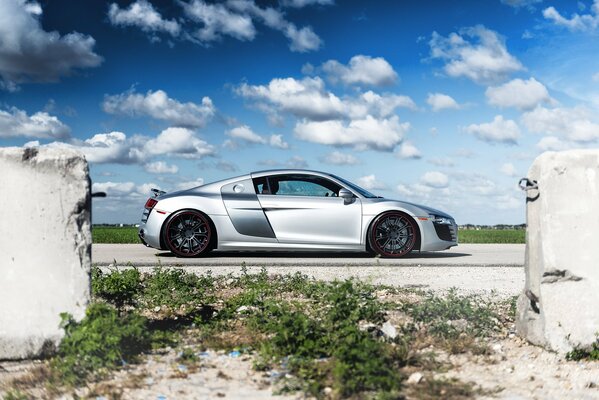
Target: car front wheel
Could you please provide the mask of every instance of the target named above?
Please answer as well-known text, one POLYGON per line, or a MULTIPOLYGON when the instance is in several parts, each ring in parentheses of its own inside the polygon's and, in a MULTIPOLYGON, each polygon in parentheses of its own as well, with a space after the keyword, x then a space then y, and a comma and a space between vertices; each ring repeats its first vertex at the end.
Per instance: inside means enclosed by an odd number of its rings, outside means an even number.
POLYGON ((377 217, 371 226, 369 233, 369 241, 371 249, 376 253, 384 257, 398 258, 410 253, 414 248, 416 244, 418 236, 418 228, 415 222, 411 217, 404 213, 392 211, 383 214, 377 217))
POLYGON ((199 212, 194 210, 183 210, 175 213, 170 217, 166 223, 163 233, 164 237, 164 241, 170 251, 180 257, 195 257, 207 253, 210 249, 209 247, 213 233, 211 225, 206 216, 199 212))

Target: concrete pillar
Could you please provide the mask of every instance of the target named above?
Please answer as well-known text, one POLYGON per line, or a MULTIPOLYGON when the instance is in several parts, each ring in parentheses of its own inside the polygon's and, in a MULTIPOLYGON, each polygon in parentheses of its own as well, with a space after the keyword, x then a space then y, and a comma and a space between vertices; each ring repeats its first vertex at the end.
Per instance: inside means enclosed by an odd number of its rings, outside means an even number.
POLYGON ((68 149, 44 148, 0 148, 0 359, 18 359, 35 357, 54 350, 62 337, 62 331, 59 327, 61 312, 71 313, 77 319, 83 318, 90 294, 91 236, 90 209, 91 202, 88 164, 81 153, 68 149))
POLYGON ((525 289, 518 302, 517 329, 519 334, 533 343, 541 345, 562 353, 569 351, 576 347, 589 347, 597 338, 599 331, 599 149, 543 153, 535 160, 527 177, 538 182, 538 188, 527 191, 527 237, 525 263, 526 282, 525 289))

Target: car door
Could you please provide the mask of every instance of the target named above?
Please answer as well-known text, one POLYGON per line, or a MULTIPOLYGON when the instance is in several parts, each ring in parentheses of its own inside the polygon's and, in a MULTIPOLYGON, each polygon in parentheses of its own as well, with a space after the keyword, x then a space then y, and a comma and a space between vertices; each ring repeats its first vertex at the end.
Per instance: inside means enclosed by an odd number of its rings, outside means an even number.
POLYGON ((340 185, 333 181, 316 175, 304 174, 280 174, 257 178, 253 178, 260 203, 279 242, 284 243, 329 244, 360 244, 361 237, 362 207, 360 199, 356 197, 350 200, 346 200, 338 196, 340 185))

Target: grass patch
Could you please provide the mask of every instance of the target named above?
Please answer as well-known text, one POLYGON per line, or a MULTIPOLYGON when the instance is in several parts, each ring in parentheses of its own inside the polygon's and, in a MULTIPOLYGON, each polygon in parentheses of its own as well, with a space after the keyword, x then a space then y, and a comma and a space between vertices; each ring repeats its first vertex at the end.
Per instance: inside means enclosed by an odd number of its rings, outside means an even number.
POLYGON ((566 359, 570 361, 590 360, 595 361, 599 361, 599 337, 591 346, 590 348, 576 348, 566 354, 566 359))
POLYGON ((514 244, 518 244, 525 243, 525 237, 526 229, 511 229, 501 230, 491 229, 469 230, 459 230, 458 232, 458 237, 459 243, 491 244, 499 244, 503 243, 514 244))
POLYGON ((426 345, 445 350, 452 346, 460 349, 449 351, 478 353, 479 342, 467 342, 465 338, 480 339, 495 333, 497 307, 474 296, 459 296, 455 291, 441 297, 429 293, 376 286, 354 280, 327 282, 317 281, 304 275, 269 276, 265 271, 250 275, 244 268, 238 276, 213 277, 209 274, 198 276, 179 269, 156 268, 152 273, 140 273, 136 268, 103 271, 95 267, 92 272, 93 301, 81 323, 65 315, 63 323, 66 335, 57 356, 49 361, 51 373, 47 381, 64 391, 73 386, 103 387, 101 381, 110 371, 140 360, 143 354, 166 345, 179 351, 178 362, 196 368, 199 362, 197 352, 202 349, 233 350, 253 354, 256 370, 277 370, 281 377, 275 386, 281 391, 299 391, 316 398, 400 398, 407 395, 417 398, 467 398, 476 394, 471 386, 462 382, 427 379, 418 392, 404 385, 405 378, 416 369, 430 376, 441 366, 430 349, 422 356, 423 337, 433 338, 426 345), (402 318, 393 321, 394 333, 382 328, 390 323, 392 316, 401 314, 402 318))
POLYGON ((138 229, 134 227, 124 227, 102 226, 92 226, 92 239, 93 243, 107 243, 126 244, 141 243, 138 236, 138 229))

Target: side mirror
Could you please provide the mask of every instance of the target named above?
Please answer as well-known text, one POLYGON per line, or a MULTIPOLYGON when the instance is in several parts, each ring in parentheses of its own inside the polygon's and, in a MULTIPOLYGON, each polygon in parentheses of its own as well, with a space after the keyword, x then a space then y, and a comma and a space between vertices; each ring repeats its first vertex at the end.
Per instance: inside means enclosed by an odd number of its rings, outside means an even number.
POLYGON ((354 198, 355 197, 353 193, 347 189, 343 188, 342 187, 339 191, 338 196, 342 198, 347 202, 354 198))

